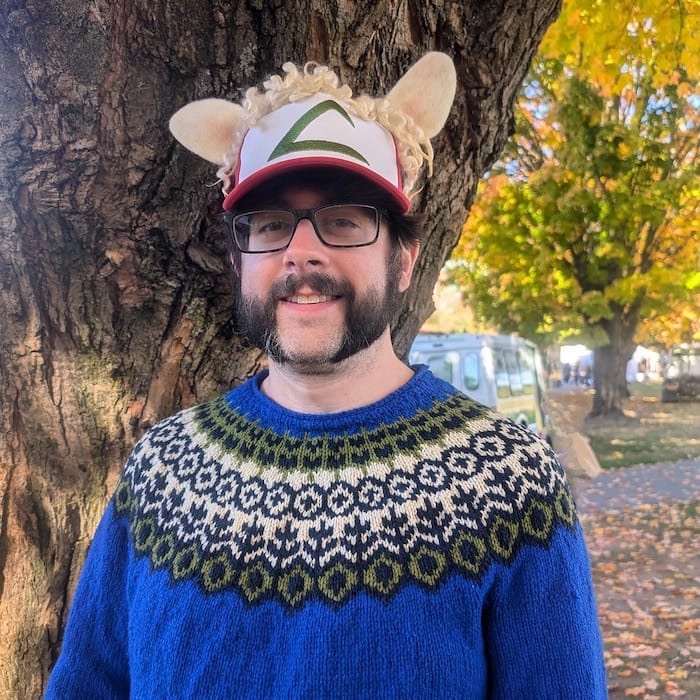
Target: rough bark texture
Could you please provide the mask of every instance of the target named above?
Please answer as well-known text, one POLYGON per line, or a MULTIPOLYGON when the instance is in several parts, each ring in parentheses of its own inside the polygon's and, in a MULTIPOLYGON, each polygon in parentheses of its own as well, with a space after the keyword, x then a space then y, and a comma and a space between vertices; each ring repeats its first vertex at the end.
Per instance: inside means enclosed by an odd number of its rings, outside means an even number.
POLYGON ((513 101, 541 37, 558 12, 560 0, 472 0, 459 3, 418 0, 295 0, 290 2, 201 0, 5 0, 0 9, 0 558, 0 698, 38 698, 57 654, 71 597, 92 533, 130 447, 149 425, 180 408, 210 398, 258 370, 264 359, 233 334, 229 286, 218 222, 220 199, 211 168, 175 145, 166 128, 169 116, 189 100, 210 96, 241 97, 240 88, 254 84, 288 60, 328 62, 357 89, 376 94, 389 89, 410 64, 427 49, 445 50, 455 58, 459 83, 456 103, 444 133, 436 142, 436 171, 417 208, 427 211, 430 233, 394 336, 402 354, 432 308, 431 293, 439 271, 458 238, 480 176, 498 155, 511 132, 513 101))

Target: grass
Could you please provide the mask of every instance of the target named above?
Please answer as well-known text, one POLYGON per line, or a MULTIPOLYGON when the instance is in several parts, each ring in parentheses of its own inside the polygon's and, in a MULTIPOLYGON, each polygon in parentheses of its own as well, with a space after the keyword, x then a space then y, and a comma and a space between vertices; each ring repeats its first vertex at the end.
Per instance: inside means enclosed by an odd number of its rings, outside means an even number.
POLYGON ((629 386, 631 395, 624 403, 625 416, 617 421, 604 418, 589 419, 585 423, 584 430, 603 469, 642 464, 670 462, 700 456, 700 401, 689 401, 674 403, 662 403, 660 398, 661 392, 660 384, 650 383, 634 383, 629 386))

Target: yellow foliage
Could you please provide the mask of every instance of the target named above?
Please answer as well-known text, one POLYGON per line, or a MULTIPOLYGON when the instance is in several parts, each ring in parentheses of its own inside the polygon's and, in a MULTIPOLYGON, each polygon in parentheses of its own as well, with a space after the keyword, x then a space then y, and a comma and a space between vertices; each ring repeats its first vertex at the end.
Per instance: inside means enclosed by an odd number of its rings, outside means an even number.
POLYGON ((687 82, 684 82, 678 85, 678 93, 679 97, 683 98, 687 98, 694 94, 694 91, 691 85, 687 82))
POLYGON ((638 337, 667 344, 700 336, 700 271, 700 220, 700 0, 566 0, 560 17, 544 36, 533 79, 521 100, 512 151, 481 185, 453 258, 461 272, 451 280, 464 286, 479 315, 527 326, 536 333, 550 334, 577 323, 595 324, 616 315, 641 313, 638 337))
POLYGON ((606 98, 618 94, 632 82, 632 76, 644 66, 653 68, 653 87, 685 84, 682 96, 689 96, 696 92, 700 74, 700 0, 619 0, 613 3, 606 0, 567 0, 559 18, 548 31, 541 46, 541 55, 561 59, 572 69, 579 70, 583 65, 588 67, 589 76, 606 98))

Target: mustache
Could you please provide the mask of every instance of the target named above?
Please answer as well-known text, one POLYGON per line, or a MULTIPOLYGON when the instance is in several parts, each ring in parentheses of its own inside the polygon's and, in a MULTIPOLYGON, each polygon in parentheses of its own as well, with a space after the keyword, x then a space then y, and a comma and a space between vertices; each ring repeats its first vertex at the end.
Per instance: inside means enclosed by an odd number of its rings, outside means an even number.
POLYGON ((333 296, 354 296, 354 289, 349 282, 335 279, 329 275, 318 272, 310 272, 301 274, 291 273, 284 278, 273 283, 268 294, 268 298, 276 301, 286 297, 294 295, 303 287, 311 288, 320 295, 333 296))

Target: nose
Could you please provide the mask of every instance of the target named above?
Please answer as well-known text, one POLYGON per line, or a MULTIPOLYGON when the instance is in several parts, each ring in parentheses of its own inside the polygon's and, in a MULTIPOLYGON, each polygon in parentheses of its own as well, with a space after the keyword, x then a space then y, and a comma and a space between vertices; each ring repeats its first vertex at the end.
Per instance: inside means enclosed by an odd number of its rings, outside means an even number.
POLYGON ((297 267, 317 266, 325 264, 328 259, 328 249, 319 238, 310 219, 304 218, 298 222, 296 229, 288 246, 284 252, 284 261, 285 265, 297 267))

